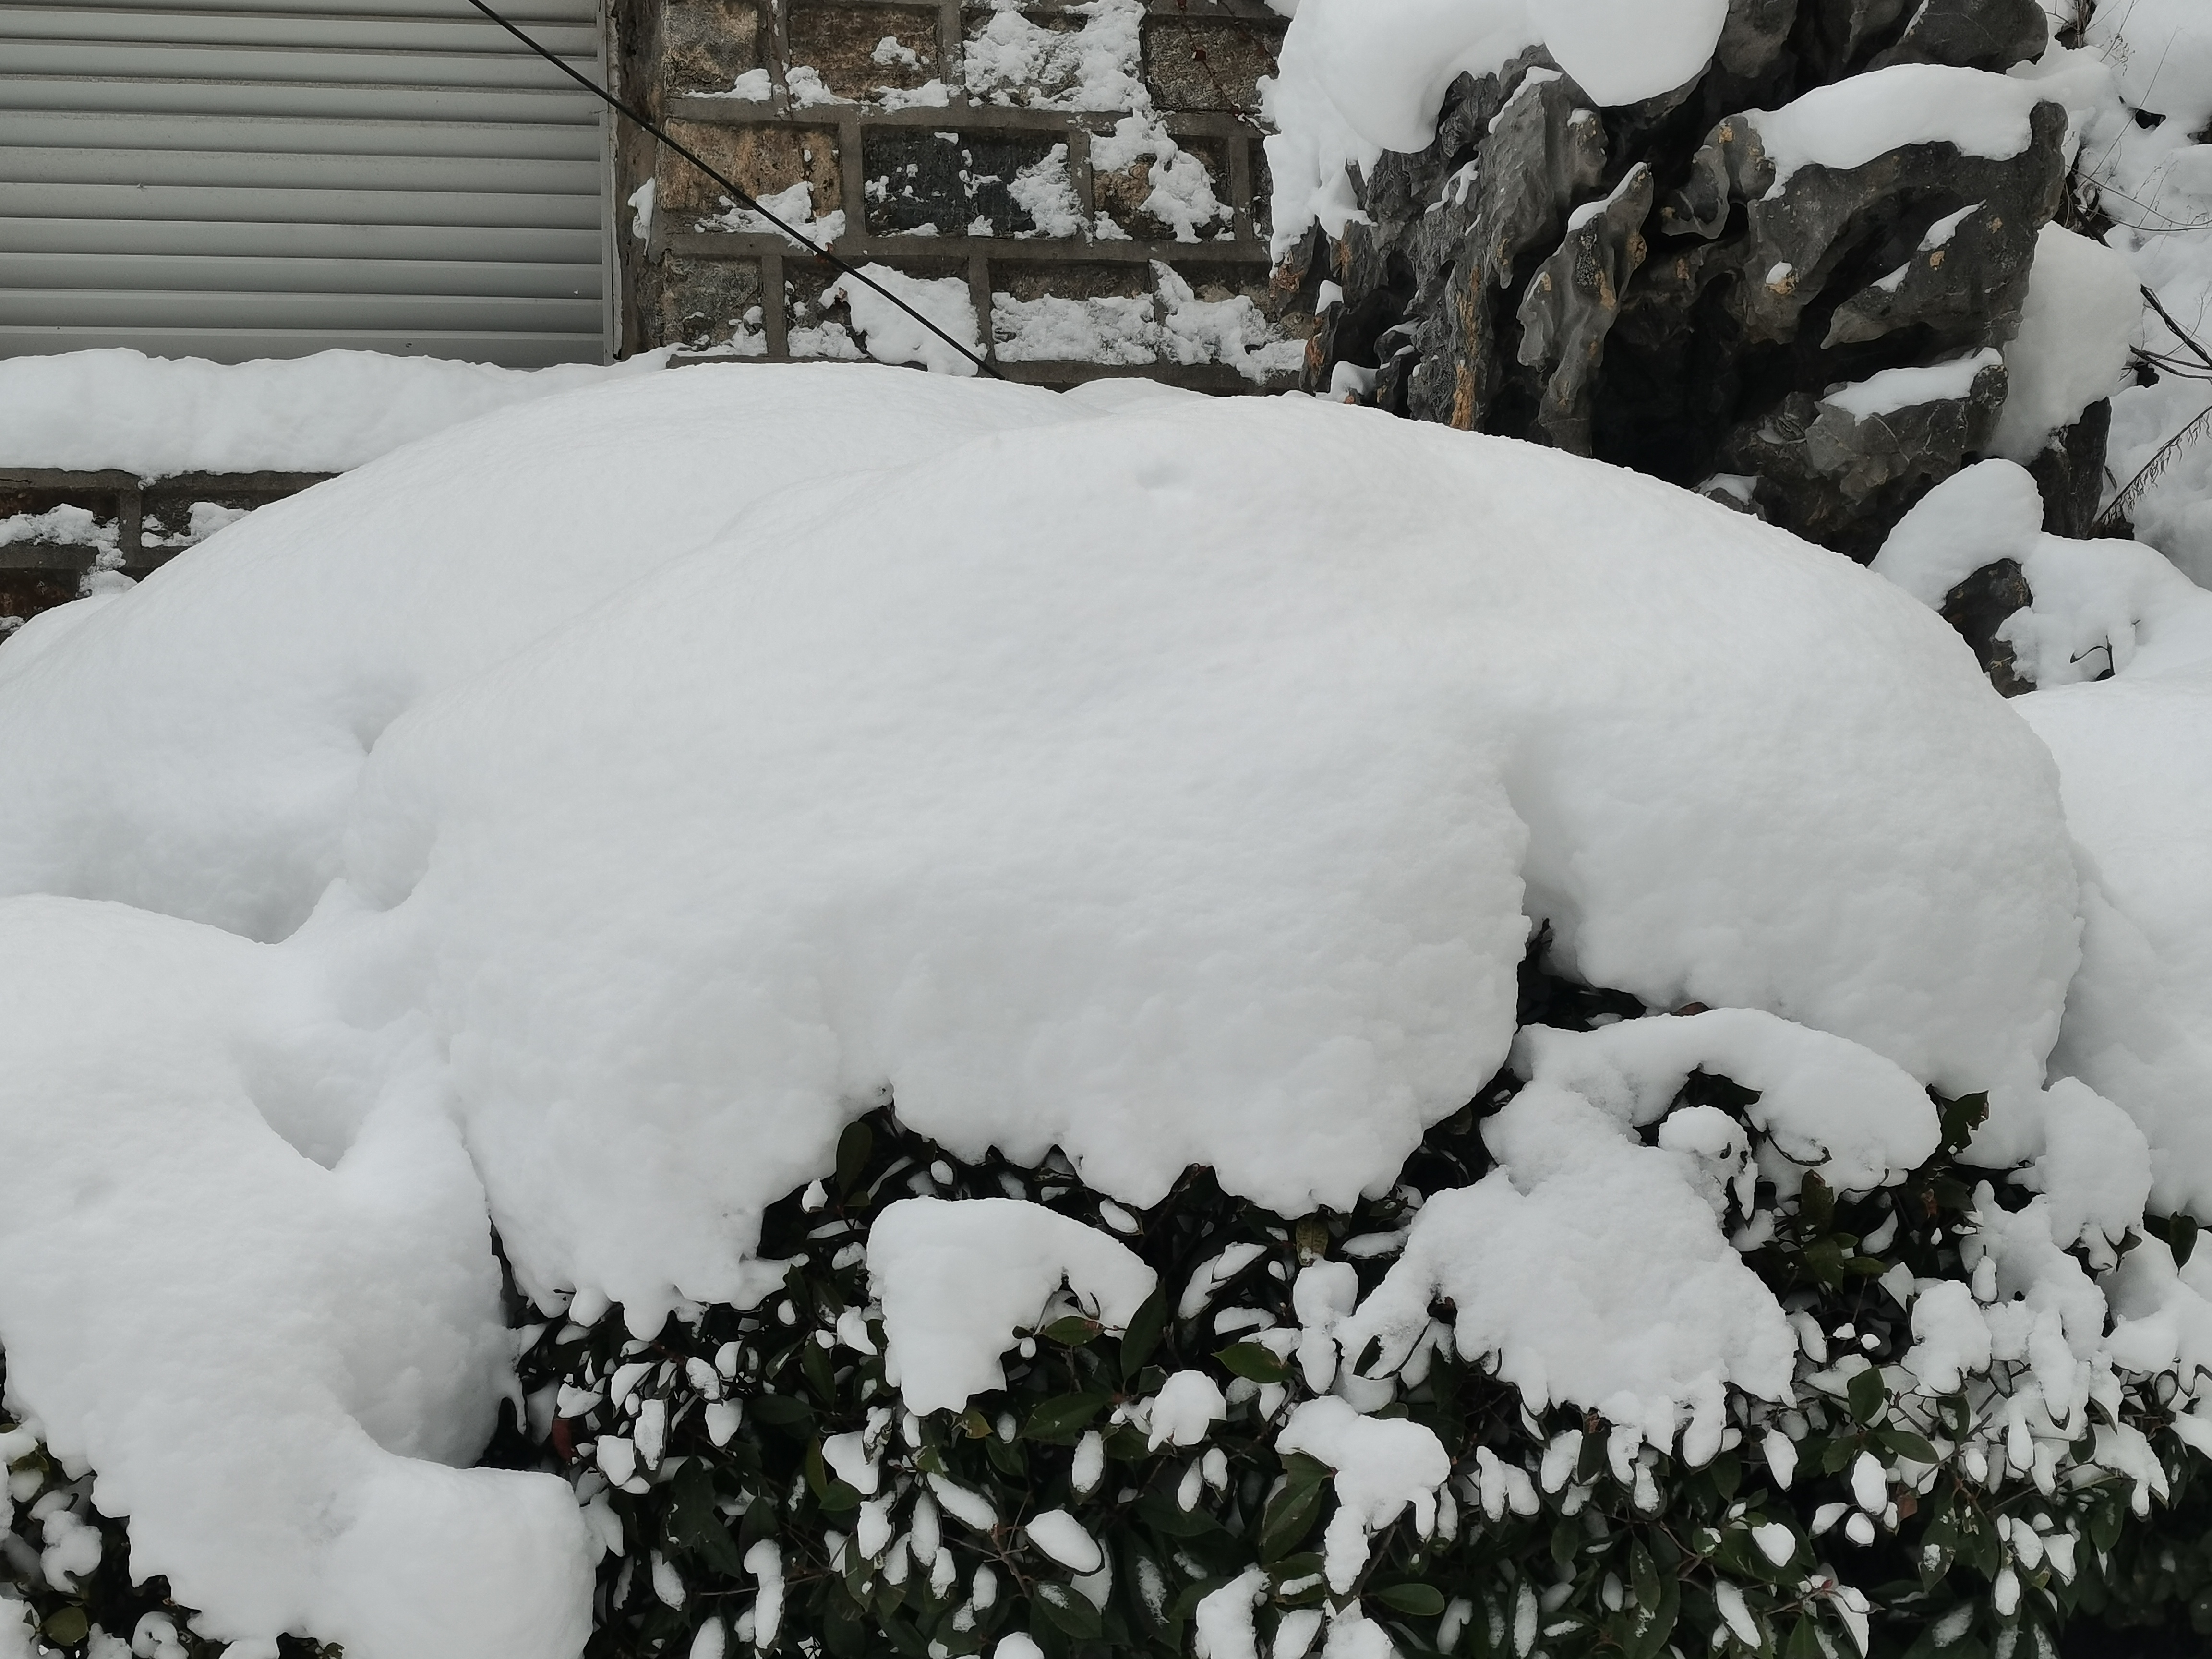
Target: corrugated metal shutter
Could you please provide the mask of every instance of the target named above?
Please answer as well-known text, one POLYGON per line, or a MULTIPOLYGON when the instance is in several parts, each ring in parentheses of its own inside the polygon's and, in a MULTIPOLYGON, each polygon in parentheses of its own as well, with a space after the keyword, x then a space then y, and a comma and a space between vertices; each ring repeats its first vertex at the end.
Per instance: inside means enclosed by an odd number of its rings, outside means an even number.
MULTIPOLYGON (((232 361, 342 346, 532 366, 605 358, 608 345, 609 173, 599 105, 459 0, 138 0, 137 4, 40 4, 0 0, 0 356, 110 345, 232 361)), ((596 79, 601 62, 596 0, 514 0, 514 21, 596 79)))

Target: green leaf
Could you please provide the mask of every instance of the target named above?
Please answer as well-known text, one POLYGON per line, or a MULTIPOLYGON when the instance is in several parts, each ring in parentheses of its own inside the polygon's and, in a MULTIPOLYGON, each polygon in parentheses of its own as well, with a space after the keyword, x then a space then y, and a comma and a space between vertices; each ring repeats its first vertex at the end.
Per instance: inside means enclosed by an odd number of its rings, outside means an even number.
POLYGON ((1165 1329, 1168 1310, 1164 1290, 1156 1289, 1132 1317, 1122 1339, 1121 1347, 1121 1372, 1125 1382, 1133 1382, 1158 1346, 1165 1329))
POLYGON ((1158 1492, 1148 1492, 1139 1498, 1133 1507, 1138 1518, 1153 1533, 1171 1538, 1188 1540, 1216 1529, 1218 1524, 1201 1509, 1182 1511, 1171 1495, 1158 1492))
POLYGON ((1032 1597, 1048 1620, 1075 1641, 1097 1640, 1103 1630, 1099 1611, 1088 1600, 1067 1584, 1055 1582, 1038 1583, 1032 1597))
POLYGON ((1650 1624, 1644 1626, 1629 1654, 1629 1659, 1651 1659, 1665 1650, 1679 1618, 1680 1601, 1680 1580, 1671 1575, 1662 1579, 1660 1591, 1650 1624))
POLYGON ((762 1539, 776 1537, 780 1525, 775 1504, 764 1496, 756 1496, 749 1506, 742 1520, 738 1541, 739 1551, 746 1551, 762 1539))
POLYGON ((2118 1540, 2123 1525, 2120 1497, 2115 1492, 2100 1503, 2091 1516, 2089 1528, 2092 1543, 2100 1553, 2108 1553, 2118 1540))
POLYGON ((1741 1486, 1742 1476, 1742 1462, 1733 1452, 1719 1454, 1709 1466, 1716 1488, 1723 1504, 1732 1501, 1741 1486))
POLYGON ((825 1406, 833 1405, 835 1401, 834 1375, 827 1350, 819 1343, 810 1339, 803 1344, 801 1370, 817 1399, 825 1406))
POLYGON ((1942 1139, 1942 1151, 1954 1152, 1963 1148, 1988 1115, 1989 1103, 1986 1091, 1961 1097, 1951 1101, 1939 1101, 1939 1121, 1942 1139))
POLYGON ((1322 1484, 1331 1474, 1327 1466, 1304 1453, 1291 1453, 1284 1461, 1285 1482, 1263 1512, 1258 1540, 1258 1558, 1263 1565, 1274 1565, 1291 1553, 1309 1533, 1321 1507, 1322 1484))
POLYGON ((766 1395, 744 1403, 746 1412, 757 1420, 772 1426, 804 1431, 811 1429, 813 1414, 812 1408, 804 1401, 789 1395, 766 1395))
POLYGON ((1999 1570, 2001 1563, 2000 1547, 1990 1527, 1978 1523, 1961 1527, 1958 1555, 1984 1579, 1993 1579, 1999 1570))
POLYGON ((1846 1392, 1849 1407, 1854 1419, 1862 1425, 1870 1425, 1888 1397, 1879 1366, 1870 1366, 1850 1378, 1846 1392))
POLYGON ((1426 1583, 1406 1583, 1389 1586, 1370 1592, 1373 1598, 1397 1612, 1416 1617, 1433 1617, 1440 1615, 1445 1608, 1447 1600, 1439 1590, 1426 1583))
POLYGON ((879 1614, 878 1624, 902 1659, 927 1659, 927 1643, 906 1619, 886 1613, 879 1614))
POLYGON ((2198 1237, 2198 1224, 2194 1217, 2184 1212, 2175 1212, 2169 1221, 2169 1244, 2177 1266, 2185 1266, 2192 1254, 2198 1237))
POLYGON ((836 1180, 841 1195, 849 1194, 865 1171, 873 1151, 873 1133, 866 1121, 856 1121, 848 1125, 841 1134, 836 1150, 836 1180))
POLYGON ((1579 1549, 1583 1533, 1578 1521, 1562 1520, 1553 1528, 1549 1542, 1550 1553, 1554 1564, 1563 1571, 1571 1569, 1579 1549))
POLYGON ((1817 1638, 1815 1620, 1810 1615, 1797 1619, 1783 1651, 1783 1659, 1822 1659, 1822 1652, 1817 1638))
POLYGON ((1800 1217, 1807 1226, 1817 1232, 1826 1232, 1832 1221, 1834 1213, 1834 1199, 1832 1192, 1825 1181, 1817 1172, 1808 1172, 1802 1181, 1800 1197, 1800 1217))
POLYGON ((1640 1539, 1632 1541, 1630 1554, 1630 1571, 1631 1585, 1638 1607, 1649 1610, 1657 1607, 1661 1598, 1661 1580, 1650 1553, 1640 1539))
POLYGON ((743 1571, 742 1559, 715 1507, 715 1491, 706 1463, 695 1459, 684 1464, 671 1482, 667 1528, 669 1540, 723 1575, 734 1578, 743 1571))
POLYGON ((1822 1285, 1832 1289, 1838 1285, 1845 1272, 1845 1254, 1838 1237, 1832 1236, 1817 1240, 1804 1249, 1802 1259, 1806 1270, 1822 1285))
POLYGON ((1231 1581, 1229 1574, 1203 1578, 1187 1586, 1174 1601, 1168 1611, 1170 1623, 1178 1624, 1194 1616, 1196 1606, 1206 1597, 1231 1581))
POLYGON ((71 1645, 85 1641, 88 1634, 89 1622, 84 1607, 75 1605, 64 1607, 47 1617, 41 1627, 46 1640, 60 1645, 71 1645))
POLYGON ((1267 1565, 1271 1584, 1278 1604, 1285 1608, 1319 1605, 1327 1596, 1324 1559, 1318 1552, 1293 1553, 1267 1565), (1303 1583, 1303 1589, 1287 1594, 1282 1587, 1293 1583, 1303 1583))
POLYGON ((1874 1438, 1893 1455, 1925 1464, 1935 1465, 1941 1461, 1934 1448, 1925 1438, 1910 1431, 1891 1426, 1875 1431, 1874 1438))
POLYGON ((984 1447, 988 1462, 1002 1474, 1018 1483, 1026 1485, 1028 1472, 1027 1448, 1020 1443, 1002 1442, 994 1434, 984 1439, 984 1447))
POLYGON ((1037 1334, 1050 1341, 1069 1347, 1085 1346, 1101 1334, 1103 1328, 1097 1321, 1078 1316, 1068 1316, 1054 1322, 1039 1331, 1037 1334))
POLYGON ((1286 1364, 1260 1343, 1246 1341, 1233 1344, 1217 1352, 1215 1358, 1234 1374, 1262 1384, 1280 1383, 1287 1379, 1289 1373, 1286 1364))
POLYGON ((1066 1394, 1044 1400, 1033 1410, 1021 1431, 1023 1437, 1035 1441, 1070 1442, 1075 1439, 1109 1403, 1111 1396, 1103 1392, 1066 1394))

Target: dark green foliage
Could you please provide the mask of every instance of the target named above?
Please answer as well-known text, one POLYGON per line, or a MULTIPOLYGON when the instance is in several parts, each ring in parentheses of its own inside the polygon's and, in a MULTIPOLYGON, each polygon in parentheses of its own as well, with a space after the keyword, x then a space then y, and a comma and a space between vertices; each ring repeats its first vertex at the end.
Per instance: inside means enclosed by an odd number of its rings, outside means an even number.
MULTIPOLYGON (((975 1654, 1022 1632, 1054 1659, 1190 1653, 1198 1602, 1254 1567, 1265 1574, 1255 1626, 1265 1652, 1299 1615, 1357 1606, 1407 1656, 1702 1655, 1716 1647, 1790 1659, 1871 1652, 1908 1659, 2041 1659, 2070 1615, 2169 1604, 2206 1581, 2131 1514, 2132 1482, 2095 1464, 2086 1433, 2046 1494, 2018 1469, 1985 1479, 1990 1420, 2014 1380, 2002 1367, 1941 1400, 1914 1393, 1893 1364, 1912 1337, 1885 1274, 1965 1280, 1972 1209, 2027 1199, 1955 1161, 1980 1115, 1979 1101, 1943 1102, 1944 1149, 1898 1188, 1841 1199, 1814 1177, 1786 1205, 1762 1183, 1747 1222, 1771 1233, 1746 1257, 1788 1310, 1844 1342, 1834 1359, 1807 1358, 1788 1410, 1736 1400, 1726 1449, 1702 1468, 1632 1443, 1616 1457, 1597 1415, 1560 1407, 1534 1416, 1485 1365, 1423 1344, 1381 1411, 1431 1428, 1454 1460, 1452 1516, 1425 1539, 1404 1517, 1378 1537, 1351 1596, 1332 1598, 1322 1579, 1322 1532, 1336 1501, 1326 1468, 1273 1447, 1285 1412, 1310 1393, 1293 1358, 1290 1284, 1304 1260, 1349 1257, 1371 1290, 1424 1194, 1479 1180, 1490 1168, 1480 1122, 1518 1086, 1507 1076, 1427 1139, 1389 1195, 1293 1223, 1227 1196, 1200 1170, 1141 1216, 1105 1206, 1055 1157, 1040 1169, 959 1162, 880 1110, 848 1132, 834 1182, 788 1199, 769 1215, 762 1253, 789 1262, 782 1292, 751 1311, 707 1308, 639 1342, 615 1319, 542 1330, 522 1361, 544 1444, 605 1518, 595 1656, 686 1652, 702 1624, 744 1615, 755 1595, 744 1556, 762 1538, 779 1542, 788 1594, 775 1648, 853 1659, 890 1647, 911 1659, 975 1654), (1006 1357, 1008 1386, 954 1413, 909 1419, 883 1377, 881 1322, 870 1317, 861 1243, 875 1211, 908 1194, 1025 1197, 1123 1237, 1158 1273, 1164 1290, 1119 1337, 1063 1306, 1006 1357), (1185 1367, 1209 1372, 1232 1403, 1205 1449, 1151 1448, 1137 1424, 1164 1376, 1185 1367), (1108 1553, 1111 1583, 1083 1585, 1028 1541, 1022 1523, 1047 1509, 1069 1510, 1108 1553), (884 1517, 870 1560, 852 1546, 865 1499, 833 1470, 824 1443, 857 1432, 876 1450, 884 1517), (916 1499, 943 1480, 989 1504, 992 1525, 969 1525, 938 1506, 949 1571, 913 1553, 916 1499), (598 1439, 634 1431, 641 1411, 666 1413, 665 1456, 611 1489, 596 1465, 598 1439), (1847 1543, 1853 1466, 1864 1455, 1881 1468, 1893 1503, 1847 1543), (1194 1273, 1238 1246, 1249 1256, 1181 1317, 1194 1273), (719 1447, 708 1431, 708 1406, 721 1393, 741 1402, 742 1425, 719 1447), (1770 1429, 1795 1443, 1796 1474, 1785 1488, 1759 1450, 1770 1429), (619 1407, 591 1400, 624 1364, 644 1368, 619 1407), (1078 1448, 1093 1436, 1103 1473, 1093 1487, 1076 1485, 1078 1448)), ((2153 1437, 2171 1481, 2193 1463, 2150 1401, 2130 1391, 2119 1413, 2153 1437)), ((1565 1024, 1620 1012, 1555 982, 1523 999, 1565 1024)), ((1741 1115, 1753 1097, 1724 1079, 1692 1077, 1685 1097, 1741 1115)))

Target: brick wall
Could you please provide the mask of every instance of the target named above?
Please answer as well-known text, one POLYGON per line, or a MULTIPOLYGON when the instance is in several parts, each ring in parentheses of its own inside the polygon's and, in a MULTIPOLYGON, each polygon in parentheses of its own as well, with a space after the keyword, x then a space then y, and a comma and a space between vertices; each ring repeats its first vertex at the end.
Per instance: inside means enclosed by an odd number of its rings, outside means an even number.
MULTIPOLYGON (((1277 304, 1269 289, 1266 172, 1255 82, 1272 70, 1284 22, 1258 0, 1093 0, 1085 4, 995 8, 940 0, 624 0, 614 18, 619 80, 680 140, 848 259, 929 282, 939 303, 966 301, 981 342, 1007 377, 1058 386, 1108 374, 1142 374, 1211 390, 1251 390, 1293 384, 1312 319, 1277 304)), ((617 194, 628 199, 650 183, 650 215, 623 210, 624 345, 775 361, 860 355, 866 335, 834 289, 835 272, 764 223, 732 210, 719 187, 680 157, 633 131, 621 145, 617 194)))

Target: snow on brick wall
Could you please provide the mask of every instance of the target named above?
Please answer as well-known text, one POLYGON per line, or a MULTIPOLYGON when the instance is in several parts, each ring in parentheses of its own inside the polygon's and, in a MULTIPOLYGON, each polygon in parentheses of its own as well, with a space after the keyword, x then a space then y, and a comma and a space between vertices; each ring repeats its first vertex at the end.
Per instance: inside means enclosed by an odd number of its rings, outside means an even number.
MULTIPOLYGON (((1013 378, 1056 386, 1134 369, 1210 390, 1259 390, 1289 383, 1299 368, 1312 319, 1272 296, 1259 80, 1274 72, 1284 21, 1259 0, 1206 0, 1195 6, 1121 0, 1061 8, 802 3, 800 0, 668 0, 623 22, 625 70, 674 137, 745 188, 787 225, 845 257, 967 293, 969 338, 1013 378)), ((620 161, 628 343, 768 361, 913 356, 897 339, 873 338, 835 288, 836 274, 675 154, 632 133, 620 161)))

